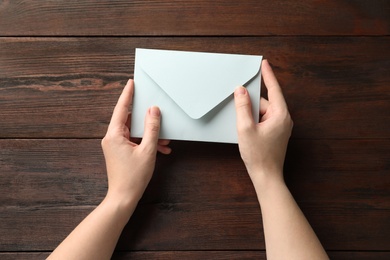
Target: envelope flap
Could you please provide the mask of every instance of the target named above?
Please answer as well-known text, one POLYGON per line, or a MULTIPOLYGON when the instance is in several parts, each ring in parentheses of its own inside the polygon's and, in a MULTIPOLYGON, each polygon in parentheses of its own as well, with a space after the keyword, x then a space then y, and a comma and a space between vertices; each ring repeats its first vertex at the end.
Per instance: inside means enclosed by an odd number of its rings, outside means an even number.
POLYGON ((202 117, 233 93, 235 88, 239 85, 243 85, 249 81, 259 73, 262 56, 192 52, 143 49, 136 49, 136 55, 137 63, 173 100, 179 106, 192 118, 197 119, 202 117))

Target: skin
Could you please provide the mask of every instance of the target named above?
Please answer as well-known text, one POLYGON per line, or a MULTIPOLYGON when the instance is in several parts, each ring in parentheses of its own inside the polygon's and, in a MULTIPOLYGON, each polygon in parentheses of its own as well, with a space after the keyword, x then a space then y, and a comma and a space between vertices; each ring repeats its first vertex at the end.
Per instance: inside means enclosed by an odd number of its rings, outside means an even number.
POLYGON ((244 87, 238 87, 235 92, 235 100, 237 119, 237 127, 240 153, 255 188, 261 209, 265 236, 267 259, 328 259, 327 255, 313 230, 293 198, 284 181, 283 174, 283 167, 288 141, 292 132, 293 123, 280 87, 267 60, 262 62, 262 73, 265 85, 267 87, 269 100, 261 98, 260 123, 255 123, 251 114, 251 107, 248 93, 244 87))
MULTIPOLYGON (((249 95, 245 88, 241 86, 236 89, 234 95, 236 108, 238 137, 240 153, 256 191, 262 214, 266 245, 267 259, 328 259, 326 254, 317 237, 293 198, 286 185, 283 178, 283 167, 288 141, 290 137, 293 125, 289 112, 280 87, 266 59, 262 64, 262 73, 268 92, 269 100, 261 98, 260 123, 255 123, 252 116, 249 95)), ((108 178, 108 191, 106 196, 99 206, 87 216, 51 254, 48 259, 110 259, 123 229, 133 213, 152 176, 155 165, 157 152, 167 154, 171 152, 168 140, 158 140, 161 116, 159 108, 153 106, 146 111, 144 136, 139 144, 130 139, 130 110, 134 89, 134 82, 130 79, 124 89, 115 108, 106 134, 102 141, 102 146, 105 158, 108 178)))
POLYGON ((53 252, 48 259, 110 259, 123 229, 133 213, 152 176, 155 165, 157 151, 168 155, 172 150, 168 147, 169 141, 165 140, 158 140, 161 116, 159 108, 151 107, 147 112, 145 118, 145 133, 140 145, 129 138, 130 115, 128 110, 131 106, 134 89, 133 81, 129 80, 122 93, 115 108, 106 134, 102 141, 102 146, 106 163, 108 182, 108 192, 102 203, 83 220, 73 231, 53 252))

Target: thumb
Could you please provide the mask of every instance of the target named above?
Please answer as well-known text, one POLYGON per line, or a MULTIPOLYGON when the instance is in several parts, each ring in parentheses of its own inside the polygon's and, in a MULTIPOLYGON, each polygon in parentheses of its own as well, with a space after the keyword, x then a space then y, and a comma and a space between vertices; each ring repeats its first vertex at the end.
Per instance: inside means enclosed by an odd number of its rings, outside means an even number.
POLYGON ((237 125, 238 134, 239 134, 250 129, 254 126, 254 124, 251 107, 251 103, 250 99, 249 94, 245 87, 241 86, 240 86, 238 87, 237 87, 234 93, 234 98, 235 102, 237 125))
POLYGON ((148 109, 145 119, 144 128, 144 135, 143 137, 140 145, 144 146, 147 150, 153 153, 157 152, 157 146, 159 135, 160 129, 161 113, 159 108, 154 106, 153 106, 148 109))

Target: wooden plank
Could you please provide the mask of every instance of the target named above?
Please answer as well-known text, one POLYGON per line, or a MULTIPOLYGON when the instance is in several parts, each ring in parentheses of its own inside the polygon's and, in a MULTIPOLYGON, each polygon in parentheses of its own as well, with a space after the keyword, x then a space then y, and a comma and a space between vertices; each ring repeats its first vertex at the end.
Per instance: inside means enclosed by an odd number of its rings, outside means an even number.
POLYGON ((0 140, 0 193, 5 196, 0 197, 0 204, 4 206, 9 206, 28 207, 34 205, 56 206, 89 205, 95 205, 101 201, 105 194, 107 187, 104 158, 100 146, 100 140, 73 140, 69 139, 63 140, 3 140, 0 140), (94 196, 90 196, 91 192, 94 196))
MULTIPOLYGON (((389 137, 390 101, 388 87, 390 83, 389 60, 390 2, 386 0, 368 1, 264 1, 152 1, 71 1, 0 1, 0 37, 0 60, 0 241, 0 259, 42 259, 102 200, 107 186, 103 159, 98 138, 104 135, 112 109, 127 78, 133 77, 134 47, 164 48, 201 51, 262 54, 270 58, 284 90, 295 124, 293 139, 290 143, 285 167, 287 184, 333 259, 389 259, 390 221, 389 137), (66 140, 12 140, 8 138, 66 138, 66 140), (16 38, 8 36, 39 36, 34 38, 16 38), (164 37, 160 36, 203 36, 199 37, 164 37), (61 38, 60 36, 95 36, 61 38), (332 37, 328 36, 360 36, 356 37, 332 37), (113 36, 139 36, 130 38, 113 36)), ((173 142, 174 155, 160 156, 154 177, 133 217, 121 237, 114 259, 206 259, 265 259, 260 213, 253 188, 234 145, 173 142)))
MULTIPOLYGON (((182 259, 249 259, 266 259, 265 251, 196 251, 186 251, 182 252, 178 251, 162 251, 160 252, 119 252, 114 255, 113 259, 182 259)), ((349 260, 347 259, 356 260, 370 259, 383 260, 388 260, 390 257, 390 252, 336 252, 328 251, 328 254, 331 259, 349 260)))
MULTIPOLYGON (((125 229, 119 242, 118 248, 122 250, 201 250, 246 249, 264 247, 260 217, 260 212, 257 205, 243 204, 208 204, 143 205, 138 207, 129 225, 125 229)), ((1 226, 0 251, 20 251, 43 250, 53 250, 94 207, 55 207, 49 208, 39 207, 37 208, 20 208, 16 209, 10 208, 0 209, 2 220, 1 226)))
MULTIPOLYGON (((207 258, 218 259, 266 259, 265 252, 259 251, 183 251, 164 251, 154 252, 137 251, 133 252, 118 252, 114 254, 112 259, 137 259, 142 260, 155 259, 159 260, 168 259, 203 259, 207 258)), ((390 258, 390 252, 327 252, 331 259, 349 260, 347 259, 356 260, 370 259, 387 260, 390 258)), ((0 253, 1 259, 5 260, 12 259, 25 260, 46 258, 50 253, 43 252, 41 253, 0 253)))
POLYGON ((360 138, 389 138, 390 106, 388 88, 390 81, 390 58, 390 37, 354 37, 350 38, 330 37, 285 37, 215 38, 151 38, 0 38, 0 108, 3 117, 0 123, 0 138, 100 138, 104 135, 113 108, 124 84, 128 78, 133 76, 134 58, 134 48, 138 47, 236 53, 263 54, 270 59, 282 86, 295 123, 293 138, 305 139, 360 138))
POLYGON ((238 2, 233 0, 225 1, 196 0, 186 1, 156 1, 152 3, 145 1, 85 1, 70 0, 66 1, 2 1, 0 5, 0 35, 36 36, 43 35, 132 35, 282 35, 389 35, 390 29, 390 6, 388 0, 378 0, 371 2, 362 0, 356 1, 290 1, 280 0, 274 1, 256 0, 242 1, 238 2))
MULTIPOLYGON (((149 251, 133 251, 131 252, 116 252, 112 258, 113 260, 128 259, 145 260, 154 259, 158 260, 169 259, 211 259, 255 259, 266 260, 265 251, 159 251, 155 252, 149 251)), ((390 259, 390 252, 328 252, 329 257, 332 259, 349 260, 363 260, 367 259, 386 260, 390 259)), ((4 260, 10 260, 17 259, 21 260, 42 259, 47 257, 50 253, 44 252, 25 253, 21 252, 22 253, 0 253, 0 258, 4 260)))
MULTIPOLYGON (((0 139, 0 204, 4 206, 17 206, 26 207, 40 205, 51 206, 96 205, 101 201, 105 194, 107 186, 104 160, 100 146, 100 140, 74 140, 70 139, 56 140, 14 140, 0 139)), ((287 182, 298 201, 307 205, 318 205, 330 203, 336 207, 349 206, 362 206, 381 209, 389 207, 389 173, 388 155, 390 151, 390 140, 292 140, 289 145, 285 167, 285 177, 287 182)), ((154 175, 142 201, 143 204, 164 203, 198 203, 206 201, 221 203, 234 202, 257 203, 253 188, 241 159, 236 145, 176 141, 171 144, 173 152, 170 156, 159 155, 154 175)))
MULTIPOLYGON (((122 236, 118 248, 124 250, 264 250, 260 213, 254 191, 240 158, 235 145, 212 144, 191 142, 173 142, 173 155, 159 157, 155 174, 136 212, 122 236)), ((2 139, 0 143, 0 202, 2 206, 0 228, 0 251, 52 250, 103 198, 106 187, 104 164, 99 145, 100 140, 10 140, 2 139)), ((388 166, 389 140, 293 140, 289 148, 286 165, 287 182, 302 209, 313 226, 327 250, 387 250, 390 228, 388 220, 390 215, 388 166)))
MULTIPOLYGON (((123 250, 255 250, 265 250, 262 224, 258 205, 247 203, 230 203, 226 204, 206 202, 202 203, 147 204, 139 205, 129 223, 124 230, 118 245, 118 249, 123 250)), ((388 221, 390 213, 388 209, 344 208, 336 208, 331 205, 322 205, 318 207, 302 207, 317 234, 326 250, 388 250, 389 226, 388 221)), ((2 220, 0 227, 1 237, 0 251, 18 251, 53 250, 93 208, 84 206, 62 207, 50 207, 39 206, 27 208, 14 208, 8 207, 0 209, 2 220)))

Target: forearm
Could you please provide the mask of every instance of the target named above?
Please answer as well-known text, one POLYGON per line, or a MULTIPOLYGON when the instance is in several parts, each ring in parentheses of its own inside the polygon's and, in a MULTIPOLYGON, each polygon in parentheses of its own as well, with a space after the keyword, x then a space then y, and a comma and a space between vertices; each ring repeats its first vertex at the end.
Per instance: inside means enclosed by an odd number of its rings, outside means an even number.
POLYGON ((116 244, 123 229, 136 207, 137 201, 135 201, 130 204, 124 205, 121 201, 106 197, 99 206, 86 217, 72 232, 56 249, 49 257, 49 259, 110 259, 115 248, 116 244))
POLYGON ((267 259, 328 259, 328 258, 319 240, 288 189, 283 180, 273 180, 262 180, 264 183, 254 182, 256 191, 260 205, 262 213, 267 255, 267 259))

